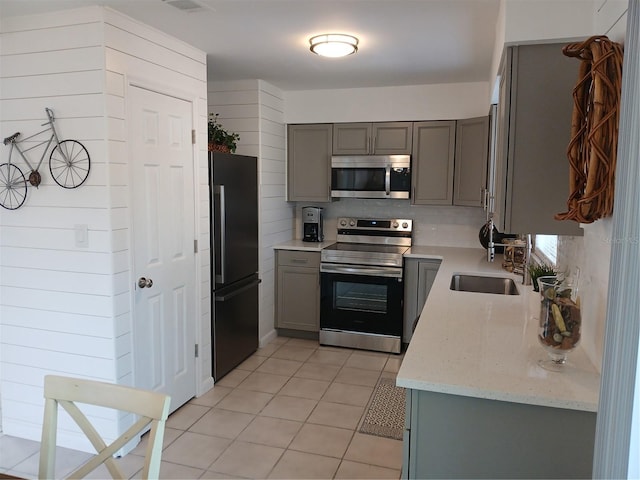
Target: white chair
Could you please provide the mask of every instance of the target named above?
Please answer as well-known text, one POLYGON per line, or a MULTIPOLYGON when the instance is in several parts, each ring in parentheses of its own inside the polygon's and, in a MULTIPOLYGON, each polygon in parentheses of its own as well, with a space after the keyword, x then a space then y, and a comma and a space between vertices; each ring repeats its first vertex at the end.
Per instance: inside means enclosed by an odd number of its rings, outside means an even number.
POLYGON ((97 455, 70 474, 69 478, 82 478, 99 466, 104 463, 113 478, 125 478, 113 458, 114 454, 151 424, 142 478, 158 478, 160 467, 164 429, 170 406, 170 397, 159 393, 113 384, 89 380, 50 375, 46 375, 44 382, 45 405, 39 469, 39 479, 50 479, 55 477, 55 460, 58 405, 62 406, 80 427, 97 451, 97 455), (95 405, 133 413, 141 417, 128 430, 107 446, 96 430, 74 402, 81 404, 95 405))

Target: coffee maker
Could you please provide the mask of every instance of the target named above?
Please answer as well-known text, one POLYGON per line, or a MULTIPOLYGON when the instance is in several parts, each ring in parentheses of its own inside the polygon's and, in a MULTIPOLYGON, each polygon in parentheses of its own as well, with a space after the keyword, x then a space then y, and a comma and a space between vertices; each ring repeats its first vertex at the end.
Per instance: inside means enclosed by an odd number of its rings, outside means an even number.
POLYGON ((319 242, 323 241, 323 215, 321 207, 306 206, 302 208, 303 230, 303 241, 310 242, 319 242))

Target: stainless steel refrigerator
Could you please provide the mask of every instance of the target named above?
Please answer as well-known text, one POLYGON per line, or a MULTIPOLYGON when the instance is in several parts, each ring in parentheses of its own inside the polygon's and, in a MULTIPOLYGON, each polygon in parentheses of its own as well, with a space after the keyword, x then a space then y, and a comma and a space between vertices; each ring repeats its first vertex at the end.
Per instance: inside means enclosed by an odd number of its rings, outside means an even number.
POLYGON ((213 376, 216 382, 258 349, 258 290, 260 281, 258 273, 258 200, 257 159, 253 157, 212 152, 209 155, 209 171, 211 234, 211 275, 213 288, 212 297, 212 341, 213 376))

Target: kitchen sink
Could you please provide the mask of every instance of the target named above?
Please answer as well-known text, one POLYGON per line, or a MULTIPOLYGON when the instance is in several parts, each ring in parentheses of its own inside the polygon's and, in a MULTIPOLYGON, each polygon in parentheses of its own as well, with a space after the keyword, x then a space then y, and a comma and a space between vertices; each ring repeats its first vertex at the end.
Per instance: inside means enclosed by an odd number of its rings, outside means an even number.
POLYGON ((451 279, 450 290, 484 293, 507 295, 518 295, 519 293, 515 283, 512 278, 482 276, 478 275, 458 274, 454 274, 451 279))

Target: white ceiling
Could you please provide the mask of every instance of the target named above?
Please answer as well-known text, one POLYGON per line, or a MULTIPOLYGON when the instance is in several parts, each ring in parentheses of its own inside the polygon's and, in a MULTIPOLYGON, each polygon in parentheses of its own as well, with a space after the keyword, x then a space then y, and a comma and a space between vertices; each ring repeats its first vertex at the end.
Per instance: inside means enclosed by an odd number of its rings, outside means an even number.
POLYGON ((262 79, 284 90, 303 90, 489 81, 496 26, 500 0, 166 0, 0 0, 0 16, 21 15, 91 5, 105 5, 176 37, 206 52, 209 80, 262 79), (359 51, 354 55, 339 59, 329 59, 316 56, 308 51, 308 38, 316 33, 350 33, 360 39, 359 51), (172 3, 187 2, 199 7, 191 11, 178 10, 172 3))

